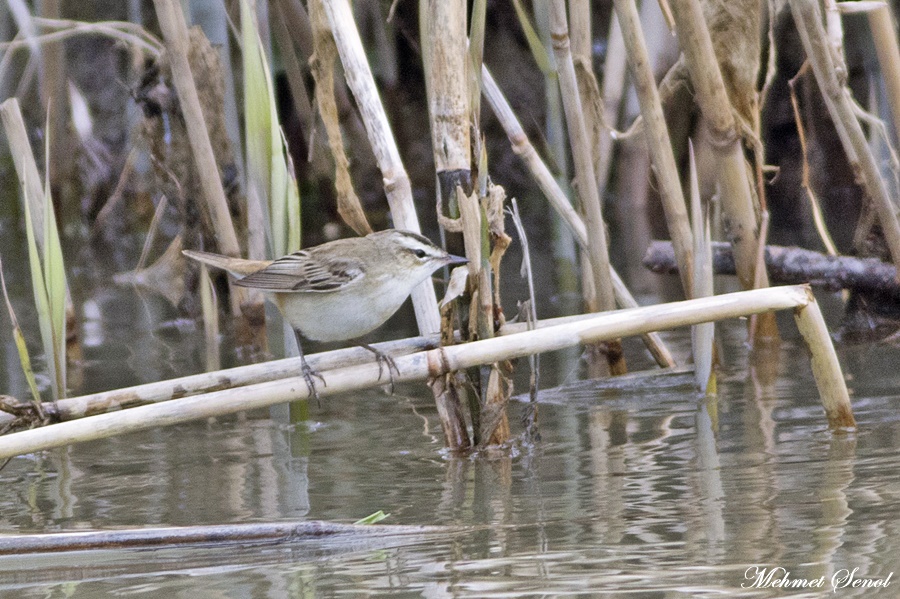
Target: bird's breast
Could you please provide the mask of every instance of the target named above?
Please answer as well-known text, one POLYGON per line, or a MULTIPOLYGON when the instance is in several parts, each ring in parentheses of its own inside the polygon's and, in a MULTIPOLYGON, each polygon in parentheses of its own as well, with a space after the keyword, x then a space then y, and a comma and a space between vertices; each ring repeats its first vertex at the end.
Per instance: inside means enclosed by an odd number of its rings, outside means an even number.
POLYGON ((347 289, 326 293, 279 293, 274 296, 275 302, 288 322, 305 337, 312 340, 327 342, 347 340, 363 336, 380 326, 396 312, 409 294, 409 290, 397 289, 390 285, 377 286, 376 293, 366 293, 361 295, 353 290, 347 289))

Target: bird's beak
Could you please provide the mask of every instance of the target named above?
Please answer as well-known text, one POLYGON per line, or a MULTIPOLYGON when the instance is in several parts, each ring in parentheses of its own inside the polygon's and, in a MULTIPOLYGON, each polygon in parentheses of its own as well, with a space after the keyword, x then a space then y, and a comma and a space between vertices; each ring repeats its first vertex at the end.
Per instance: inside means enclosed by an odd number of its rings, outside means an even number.
POLYGON ((448 254, 445 262, 449 265, 458 265, 465 264, 469 262, 467 258, 448 254))

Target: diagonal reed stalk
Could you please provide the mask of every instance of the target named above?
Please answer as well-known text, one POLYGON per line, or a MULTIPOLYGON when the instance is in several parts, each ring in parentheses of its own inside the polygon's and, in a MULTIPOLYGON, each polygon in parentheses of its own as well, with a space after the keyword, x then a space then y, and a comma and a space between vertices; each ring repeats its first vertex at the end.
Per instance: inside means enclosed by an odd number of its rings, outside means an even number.
MULTIPOLYGON (((588 243, 587 229, 581 216, 574 210, 564 192, 533 146, 508 102, 487 68, 483 66, 482 70, 483 92, 494 113, 506 132, 513 150, 524 162, 553 208, 572 232, 578 244, 586 250, 588 243)), ((661 367, 674 367, 675 361, 657 333, 652 332, 642 335, 646 346, 661 367)), ((637 308, 638 304, 615 269, 611 265, 610 270, 616 301, 620 308, 637 308)))
POLYGON ((837 130, 845 151, 864 190, 873 204, 894 264, 900 268, 900 222, 898 222, 897 209, 890 196, 887 186, 880 173, 877 162, 870 149, 864 132, 855 115, 854 102, 849 89, 836 72, 833 54, 830 50, 818 3, 814 0, 790 0, 789 4, 802 42, 827 108, 837 130))
MULTIPOLYGON (((52 417, 61 421, 66 421, 123 409, 221 390, 298 376, 301 372, 301 359, 296 357, 275 360, 263 363, 244 365, 213 372, 195 374, 167 380, 64 399, 54 403, 44 403, 42 409, 52 417)), ((308 364, 316 371, 325 371, 362 365, 372 361, 372 352, 360 346, 307 355, 308 364)), ((392 356, 405 355, 413 352, 433 349, 440 346, 438 333, 427 336, 377 343, 372 346, 392 356)), ((536 322, 535 329, 588 319, 591 315, 582 315, 554 318, 536 322)), ((532 328, 524 323, 509 323, 501 328, 499 335, 513 334, 532 328)), ((0 411, 0 427, 12 424, 17 417, 0 411)))
POLYGON ((154 0, 157 15, 169 55, 173 77, 188 132, 189 140, 205 197, 205 205, 211 216, 222 252, 232 256, 240 256, 240 248, 228 207, 218 168, 210 141, 197 90, 188 60, 188 34, 181 6, 174 0, 154 0))
MULTIPOLYGON (((397 382, 420 380, 488 363, 651 331, 780 310, 793 310, 801 333, 810 351, 812 368, 830 428, 841 431, 855 427, 848 391, 826 325, 808 285, 762 289, 594 315, 582 321, 459 345, 443 347, 396 358, 397 382)), ((79 442, 270 406, 307 397, 310 392, 302 376, 160 403, 20 432, 0 437, 0 459, 79 442)), ((323 397, 382 384, 378 363, 323 372, 326 383, 318 392, 323 397)))
POLYGON ((344 133, 341 126, 336 96, 335 78, 337 55, 337 49, 321 4, 313 1, 310 5, 311 29, 315 50, 310 59, 311 70, 316 86, 315 96, 319 114, 324 125, 335 168, 334 178, 338 213, 347 225, 351 227, 359 236, 373 232, 359 198, 355 192, 349 170, 350 162, 346 154, 344 144, 344 133))

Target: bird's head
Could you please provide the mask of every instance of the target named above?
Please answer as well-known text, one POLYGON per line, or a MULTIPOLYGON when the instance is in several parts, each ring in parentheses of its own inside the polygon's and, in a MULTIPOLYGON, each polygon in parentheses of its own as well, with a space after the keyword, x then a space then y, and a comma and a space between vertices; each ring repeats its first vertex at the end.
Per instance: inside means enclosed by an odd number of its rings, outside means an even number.
POLYGON ((408 231, 396 229, 389 229, 369 235, 376 241, 393 257, 397 265, 407 272, 416 274, 417 283, 425 279, 441 266, 464 264, 469 261, 465 258, 452 255, 435 245, 424 236, 408 231))

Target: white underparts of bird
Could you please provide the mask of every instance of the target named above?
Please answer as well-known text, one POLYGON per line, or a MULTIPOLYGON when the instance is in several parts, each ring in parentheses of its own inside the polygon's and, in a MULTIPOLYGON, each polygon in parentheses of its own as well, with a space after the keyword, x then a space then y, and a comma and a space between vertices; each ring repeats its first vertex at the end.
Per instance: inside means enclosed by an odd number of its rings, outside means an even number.
MULTIPOLYGON (((318 397, 312 377, 323 378, 308 366, 302 352, 301 337, 315 341, 332 342, 359 338, 379 327, 395 313, 414 289, 442 266, 464 264, 467 259, 449 254, 421 235, 403 230, 389 229, 360 237, 337 240, 290 254, 272 261, 247 260, 203 252, 184 250, 185 255, 199 262, 228 271, 234 276, 236 285, 260 290, 276 305, 296 333, 305 378, 311 394, 318 397)), ((390 357, 371 347, 360 344, 377 354, 379 365, 386 361, 389 373, 396 366, 390 357)))

